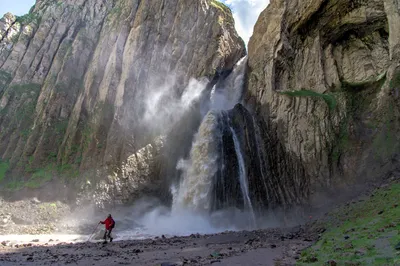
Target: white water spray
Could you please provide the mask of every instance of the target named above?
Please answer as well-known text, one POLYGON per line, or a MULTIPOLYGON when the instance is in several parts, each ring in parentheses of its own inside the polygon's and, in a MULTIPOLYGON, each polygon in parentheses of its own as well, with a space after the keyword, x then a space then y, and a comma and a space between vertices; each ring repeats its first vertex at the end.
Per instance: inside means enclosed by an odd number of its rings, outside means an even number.
POLYGON ((195 138, 190 154, 190 159, 187 161, 181 161, 177 167, 183 170, 184 177, 175 196, 173 204, 173 210, 178 212, 183 209, 187 209, 193 211, 206 214, 210 211, 211 205, 212 179, 218 168, 218 137, 221 133, 218 127, 218 118, 214 113, 210 112, 206 116, 203 121, 195 138))
POLYGON ((233 72, 219 87, 215 86, 211 92, 210 107, 211 109, 205 117, 194 140, 190 154, 190 158, 186 160, 182 160, 178 165, 178 169, 183 170, 182 180, 178 187, 174 189, 174 197, 172 209, 173 213, 186 212, 193 212, 210 220, 210 216, 212 200, 212 195, 215 183, 215 175, 220 168, 224 166, 220 156, 223 149, 222 131, 224 127, 231 132, 238 164, 238 171, 237 175, 244 203, 244 210, 238 212, 245 213, 246 221, 245 228, 255 228, 256 222, 252 203, 250 197, 245 163, 240 146, 240 143, 235 131, 230 124, 229 118, 225 117, 225 111, 233 108, 239 101, 242 95, 244 71, 246 64, 246 58, 242 58, 238 63, 233 72))

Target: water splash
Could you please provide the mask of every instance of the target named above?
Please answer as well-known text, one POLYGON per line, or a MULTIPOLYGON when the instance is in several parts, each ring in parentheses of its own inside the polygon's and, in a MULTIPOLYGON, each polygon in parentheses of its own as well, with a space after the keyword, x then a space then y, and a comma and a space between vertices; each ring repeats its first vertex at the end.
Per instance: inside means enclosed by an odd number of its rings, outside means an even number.
MULTIPOLYGON (((210 216, 213 210, 213 197, 215 193, 219 193, 215 189, 218 171, 221 179, 222 199, 228 201, 232 198, 243 196, 243 207, 242 212, 246 212, 250 218, 247 223, 247 227, 255 228, 256 221, 252 203, 250 198, 245 161, 242 153, 238 136, 230 122, 229 114, 226 110, 232 109, 240 100, 243 92, 243 84, 246 62, 246 57, 239 61, 237 65, 229 77, 215 85, 210 96, 210 110, 206 115, 193 142, 189 159, 180 161, 177 168, 182 170, 183 174, 179 186, 173 190, 174 197, 173 202, 172 211, 176 213, 189 210, 205 216, 210 216), (226 177, 225 170, 225 164, 224 147, 223 132, 230 132, 230 136, 233 140, 235 156, 238 164, 238 169, 236 176, 226 177), (234 193, 231 191, 225 191, 225 185, 229 185, 230 181, 240 184, 240 192, 243 195, 228 195, 234 193), (227 178, 232 178, 236 180, 224 180, 227 178)), ((238 207, 227 204, 222 204, 226 207, 238 207)))
POLYGON ((221 133, 218 126, 218 118, 216 114, 211 112, 206 115, 195 138, 190 154, 190 159, 186 161, 182 160, 179 162, 178 166, 183 172, 184 177, 175 196, 174 200, 173 209, 177 210, 185 208, 202 213, 209 213, 211 206, 212 180, 219 167, 218 158, 219 145, 218 140, 221 133))

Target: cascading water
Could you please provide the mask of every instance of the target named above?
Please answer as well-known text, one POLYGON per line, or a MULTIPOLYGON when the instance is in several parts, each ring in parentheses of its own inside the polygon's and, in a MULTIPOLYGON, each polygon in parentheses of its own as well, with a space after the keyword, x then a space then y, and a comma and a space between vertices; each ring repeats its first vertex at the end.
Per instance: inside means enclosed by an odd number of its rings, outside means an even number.
POLYGON ((179 188, 179 193, 175 195, 173 206, 174 209, 189 208, 189 209, 197 212, 206 213, 210 211, 211 203, 212 181, 213 177, 218 170, 218 147, 219 149, 218 136, 221 134, 219 130, 217 121, 218 117, 212 112, 210 112, 205 117, 195 138, 190 154, 190 159, 186 161, 181 160, 177 166, 183 170, 184 178, 183 178, 179 188))
POLYGON ((247 175, 246 164, 242 152, 240 141, 232 124, 228 110, 233 108, 239 101, 242 94, 244 70, 245 66, 245 57, 238 64, 228 79, 214 87, 211 96, 210 110, 205 117, 193 142, 189 160, 181 160, 177 167, 182 170, 183 174, 179 186, 174 194, 173 211, 177 212, 183 209, 202 213, 204 215, 209 215, 214 211, 226 208, 235 207, 241 209, 242 211, 250 214, 250 219, 247 223, 247 228, 254 228, 256 225, 256 220, 250 196, 247 175), (230 170, 235 169, 227 174, 226 167, 229 165, 230 170))
POLYGON ((256 226, 256 222, 253 207, 250 198, 249 193, 248 182, 246 172, 245 164, 240 146, 240 144, 235 132, 233 128, 230 125, 230 130, 231 130, 238 162, 239 166, 239 178, 242 195, 244 200, 245 210, 251 211, 250 212, 252 220, 252 226, 254 227, 256 226))

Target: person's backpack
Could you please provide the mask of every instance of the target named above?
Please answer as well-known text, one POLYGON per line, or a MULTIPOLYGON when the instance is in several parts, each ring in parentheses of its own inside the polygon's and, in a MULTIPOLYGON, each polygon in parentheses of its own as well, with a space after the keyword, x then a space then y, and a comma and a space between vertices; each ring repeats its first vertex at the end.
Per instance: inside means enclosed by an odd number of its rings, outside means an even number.
POLYGON ((113 218, 112 221, 113 222, 111 226, 112 230, 115 226, 115 220, 113 218))

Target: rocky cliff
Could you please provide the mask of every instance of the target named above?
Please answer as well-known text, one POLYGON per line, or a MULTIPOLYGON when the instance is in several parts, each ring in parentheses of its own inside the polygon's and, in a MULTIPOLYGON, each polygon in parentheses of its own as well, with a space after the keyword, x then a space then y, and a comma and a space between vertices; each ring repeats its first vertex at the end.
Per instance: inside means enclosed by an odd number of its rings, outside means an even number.
MULTIPOLYGON (((191 104, 209 88, 217 75, 230 70, 245 53, 244 44, 235 31, 232 15, 228 8, 214 0, 191 1, 187 0, 70 0, 66 1, 37 0, 30 13, 20 18, 7 13, 0 22, 0 162, 6 173, 1 179, 3 189, 13 190, 25 187, 38 187, 56 176, 64 177, 66 181, 99 191, 94 197, 104 200, 126 201, 134 197, 133 193, 143 190, 151 191, 160 180, 161 172, 166 163, 162 161, 164 140, 181 138, 176 128, 183 126, 184 117, 178 110, 185 108, 195 108, 191 104), (174 110, 167 110, 166 104, 174 106, 174 110)), ((187 141, 191 142, 192 134, 186 134, 187 141)))
POLYGON ((288 183, 288 191, 283 203, 293 203, 299 200, 298 195, 305 200, 311 194, 324 188, 344 187, 355 182, 366 182, 388 174, 399 165, 399 137, 400 41, 398 26, 400 22, 400 2, 396 0, 359 0, 355 1, 335 0, 271 0, 269 7, 261 14, 249 44, 249 52, 247 90, 245 98, 246 104, 256 115, 264 141, 264 148, 270 155, 269 164, 272 170, 279 176, 276 187, 281 187, 288 183))

